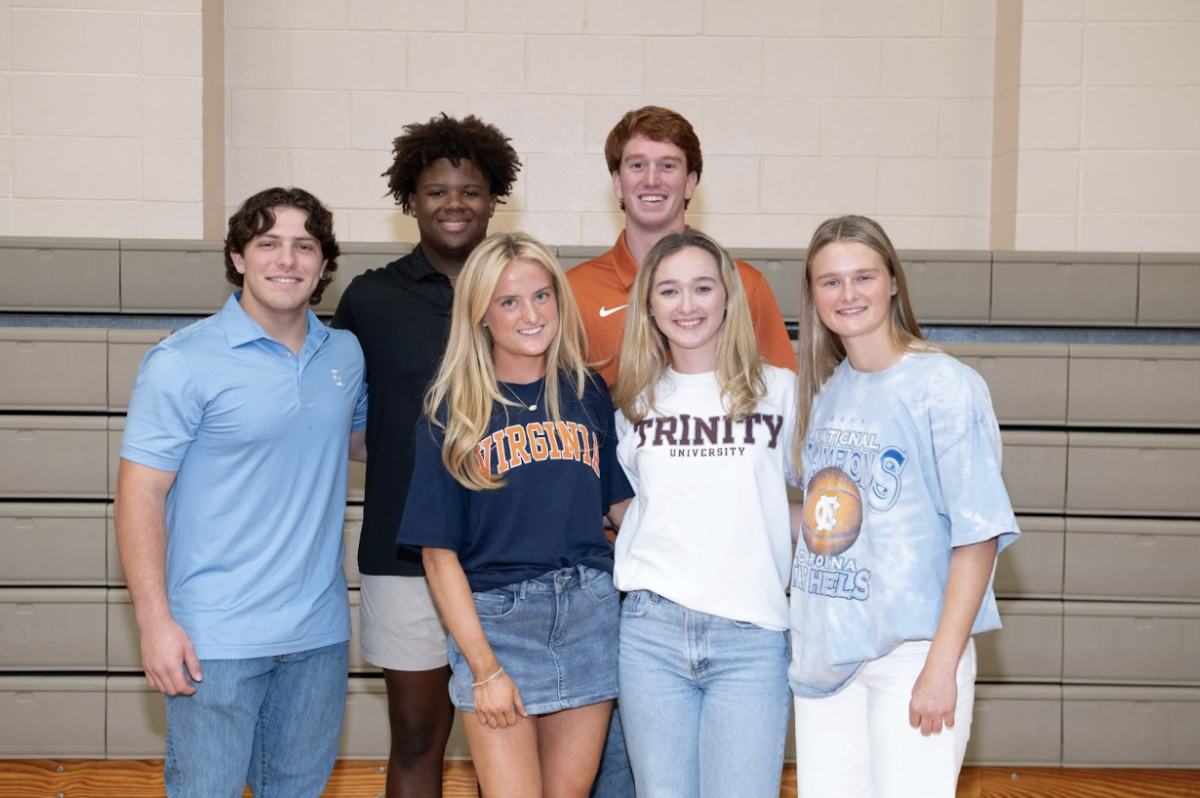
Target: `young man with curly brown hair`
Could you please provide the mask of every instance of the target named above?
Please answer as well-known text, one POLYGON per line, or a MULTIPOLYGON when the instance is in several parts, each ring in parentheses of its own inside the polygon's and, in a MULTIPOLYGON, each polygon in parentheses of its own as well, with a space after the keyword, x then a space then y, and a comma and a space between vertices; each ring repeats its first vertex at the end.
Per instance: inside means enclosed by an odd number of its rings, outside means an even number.
POLYGON ((510 193, 521 163, 502 131, 470 115, 460 120, 443 114, 424 123, 410 124, 393 143, 393 164, 383 175, 398 206, 416 218, 420 239, 412 253, 355 278, 340 300, 332 325, 356 333, 366 356, 370 397, 367 426, 367 461, 365 508, 359 549, 362 655, 383 669, 387 689, 391 737, 386 796, 431 798, 442 796, 442 760, 453 720, 445 630, 432 601, 419 555, 399 554, 395 543, 414 465, 414 431, 422 410, 422 399, 445 348, 456 279, 474 247, 485 238, 497 204, 510 193))
POLYGON ((309 309, 330 280, 339 253, 330 213, 312 194, 297 188, 272 188, 250 197, 230 219, 225 251, 227 278, 239 288, 218 313, 170 336, 145 355, 133 392, 121 448, 115 514, 118 546, 140 632, 142 663, 148 683, 165 694, 168 728, 164 780, 170 798, 241 795, 247 783, 255 794, 318 798, 336 760, 346 695, 350 614, 342 562, 347 453, 361 459, 367 412, 363 352, 352 334, 327 328, 309 309))

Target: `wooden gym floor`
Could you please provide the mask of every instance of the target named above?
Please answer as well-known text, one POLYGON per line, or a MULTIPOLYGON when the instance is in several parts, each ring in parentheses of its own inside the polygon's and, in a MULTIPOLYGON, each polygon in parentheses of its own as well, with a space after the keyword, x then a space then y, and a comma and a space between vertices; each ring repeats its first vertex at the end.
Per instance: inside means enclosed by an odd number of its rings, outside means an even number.
MULTIPOLYGON (((1200 796, 1200 770, 1059 769, 1055 768, 967 768, 961 774, 956 798, 1178 798, 1200 796)), ((162 798, 161 761, 41 760, 0 760, 0 798, 30 798, 37 796, 69 798, 162 798)), ((378 798, 384 787, 383 762, 340 761, 322 798, 378 798)), ((470 762, 446 762, 444 798, 478 798, 470 762)), ((780 798, 795 798, 795 769, 786 765, 780 798)))

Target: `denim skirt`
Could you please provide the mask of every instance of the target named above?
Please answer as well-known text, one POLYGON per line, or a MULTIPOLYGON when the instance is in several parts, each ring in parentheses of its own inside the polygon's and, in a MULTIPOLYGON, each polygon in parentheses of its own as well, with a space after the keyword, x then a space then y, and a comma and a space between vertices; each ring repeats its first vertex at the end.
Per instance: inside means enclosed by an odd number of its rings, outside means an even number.
MULTIPOLYGON (((614 699, 617 694, 619 612, 618 594, 610 574, 583 565, 547 573, 523 582, 473 594, 480 623, 498 661, 520 691, 523 704, 529 715, 545 714, 614 699)), ((492 675, 473 673, 452 635, 448 640, 448 654, 452 672, 450 695, 455 706, 461 711, 474 711, 472 683, 492 675)))

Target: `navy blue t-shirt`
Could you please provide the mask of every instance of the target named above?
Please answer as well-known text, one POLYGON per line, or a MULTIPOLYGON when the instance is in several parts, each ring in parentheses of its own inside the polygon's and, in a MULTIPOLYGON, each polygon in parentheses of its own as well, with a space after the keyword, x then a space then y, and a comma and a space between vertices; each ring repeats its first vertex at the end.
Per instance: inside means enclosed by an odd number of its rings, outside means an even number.
POLYGON ((561 418, 558 427, 549 419, 541 380, 528 384, 499 383, 501 392, 509 392, 537 410, 494 404, 488 434, 479 441, 476 451, 492 472, 502 476, 506 484, 501 489, 472 491, 462 486, 445 469, 440 458, 444 432, 425 417, 417 423, 415 468, 397 540, 400 546, 443 548, 456 551, 472 590, 478 592, 523 581, 563 568, 585 565, 612 573, 613 548, 604 535, 603 516, 612 504, 633 496, 633 491, 616 459, 613 404, 604 381, 590 375, 582 399, 576 399, 573 387, 563 380, 560 389, 561 418))

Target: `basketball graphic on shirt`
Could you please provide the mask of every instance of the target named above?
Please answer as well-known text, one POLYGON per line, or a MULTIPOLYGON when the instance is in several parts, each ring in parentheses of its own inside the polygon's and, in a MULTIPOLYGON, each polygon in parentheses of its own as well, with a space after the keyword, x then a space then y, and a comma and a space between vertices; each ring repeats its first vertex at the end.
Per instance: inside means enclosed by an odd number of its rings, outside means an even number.
POLYGON ((836 467, 826 467, 815 474, 807 486, 802 527, 802 534, 806 546, 813 555, 835 556, 845 551, 856 541, 862 526, 862 506, 858 487, 846 472, 836 467))

